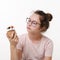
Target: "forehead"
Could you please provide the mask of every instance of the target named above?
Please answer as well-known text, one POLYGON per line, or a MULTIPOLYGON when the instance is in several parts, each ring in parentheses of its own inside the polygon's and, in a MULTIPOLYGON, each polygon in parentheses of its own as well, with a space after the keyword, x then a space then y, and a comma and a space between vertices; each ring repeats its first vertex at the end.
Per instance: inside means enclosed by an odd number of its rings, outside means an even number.
POLYGON ((39 20, 39 17, 41 17, 37 14, 33 13, 30 17, 31 20, 39 20))

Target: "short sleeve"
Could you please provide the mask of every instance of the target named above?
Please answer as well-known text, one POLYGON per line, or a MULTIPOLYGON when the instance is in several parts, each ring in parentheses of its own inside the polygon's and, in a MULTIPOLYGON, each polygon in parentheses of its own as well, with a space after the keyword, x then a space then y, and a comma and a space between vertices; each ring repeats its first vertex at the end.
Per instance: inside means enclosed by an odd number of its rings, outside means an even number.
POLYGON ((45 49, 45 56, 52 57, 53 49, 53 43, 50 39, 46 44, 45 49))
POLYGON ((18 36, 19 40, 18 43, 16 47, 18 49, 22 50, 23 48, 24 40, 24 36, 23 35, 19 36, 21 35, 18 36))

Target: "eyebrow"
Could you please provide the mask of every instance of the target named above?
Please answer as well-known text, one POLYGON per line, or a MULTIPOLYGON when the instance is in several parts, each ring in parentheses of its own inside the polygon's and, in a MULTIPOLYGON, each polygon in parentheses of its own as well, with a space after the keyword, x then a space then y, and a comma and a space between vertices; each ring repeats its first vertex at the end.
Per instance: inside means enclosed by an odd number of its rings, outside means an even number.
POLYGON ((26 18, 34 21, 32 22, 35 22, 40 23, 34 20, 29 17, 26 18))

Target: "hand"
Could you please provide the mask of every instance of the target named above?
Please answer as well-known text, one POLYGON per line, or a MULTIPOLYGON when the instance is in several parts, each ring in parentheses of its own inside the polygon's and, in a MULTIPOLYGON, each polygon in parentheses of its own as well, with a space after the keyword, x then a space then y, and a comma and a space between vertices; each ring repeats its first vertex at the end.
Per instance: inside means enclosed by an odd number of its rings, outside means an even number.
POLYGON ((7 37, 9 40, 11 45, 16 46, 18 42, 18 37, 15 30, 12 29, 8 31, 7 30, 7 34, 6 32, 7 37))

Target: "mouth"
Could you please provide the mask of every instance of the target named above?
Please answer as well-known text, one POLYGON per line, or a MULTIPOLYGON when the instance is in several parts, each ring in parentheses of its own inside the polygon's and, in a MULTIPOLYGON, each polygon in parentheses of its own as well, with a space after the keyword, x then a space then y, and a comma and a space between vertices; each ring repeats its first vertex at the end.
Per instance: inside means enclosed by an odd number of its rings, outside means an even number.
POLYGON ((32 29, 29 27, 27 27, 27 29, 32 29))

